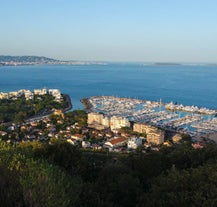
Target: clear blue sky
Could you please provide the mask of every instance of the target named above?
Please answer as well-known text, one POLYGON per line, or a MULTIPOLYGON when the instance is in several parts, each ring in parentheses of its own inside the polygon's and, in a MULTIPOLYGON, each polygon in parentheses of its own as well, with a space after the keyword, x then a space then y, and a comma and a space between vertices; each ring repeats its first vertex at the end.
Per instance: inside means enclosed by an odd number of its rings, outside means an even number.
POLYGON ((209 62, 217 62, 217 0, 0 0, 0 54, 5 55, 41 55, 60 59, 75 60, 94 60, 117 61, 142 61, 209 62))

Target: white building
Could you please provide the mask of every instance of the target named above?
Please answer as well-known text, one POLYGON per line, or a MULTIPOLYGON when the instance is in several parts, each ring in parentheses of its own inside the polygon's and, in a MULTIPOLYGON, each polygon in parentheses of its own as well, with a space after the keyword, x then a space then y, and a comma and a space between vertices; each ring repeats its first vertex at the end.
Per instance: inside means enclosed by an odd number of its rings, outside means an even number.
POLYGON ((142 145, 142 139, 140 138, 129 138, 127 144, 128 149, 136 149, 140 146, 142 145))
POLYGON ((59 89, 50 89, 49 88, 48 93, 54 97, 55 97, 55 100, 59 102, 61 101, 62 97, 61 93, 59 89))
POLYGON ((110 127, 112 131, 117 130, 115 129, 119 129, 123 127, 130 127, 130 123, 127 118, 120 117, 114 116, 113 115, 110 119, 110 127))
POLYGON ((6 93, 0 92, 0 99, 8 99, 9 98, 8 93, 6 93))
POLYGON ((91 146, 90 142, 86 141, 82 141, 82 148, 89 148, 91 146))
POLYGON ((67 142, 73 145, 77 145, 77 140, 69 139, 67 139, 67 142))
POLYGON ((12 91, 14 92, 9 92, 8 94, 8 98, 17 99, 18 95, 18 92, 16 91, 12 91))
POLYGON ((18 91, 18 96, 24 96, 26 100, 32 100, 34 96, 34 94, 29 90, 22 89, 18 91))
POLYGON ((34 94, 37 95, 46 95, 47 93, 47 89, 43 88, 45 89, 34 89, 34 94))

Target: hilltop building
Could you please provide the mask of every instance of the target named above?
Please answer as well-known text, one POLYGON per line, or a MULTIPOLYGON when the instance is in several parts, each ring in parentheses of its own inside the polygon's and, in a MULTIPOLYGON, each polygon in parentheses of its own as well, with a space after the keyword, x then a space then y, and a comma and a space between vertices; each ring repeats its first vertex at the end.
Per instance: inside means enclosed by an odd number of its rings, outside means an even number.
POLYGON ((55 101, 60 102, 62 100, 62 96, 60 90, 56 89, 50 89, 49 88, 48 93, 54 97, 55 99, 55 101))
POLYGON ((16 100, 21 97, 25 97, 26 100, 32 100, 34 97, 34 95, 38 95, 40 96, 49 94, 55 98, 55 101, 60 102, 62 101, 62 96, 60 90, 56 89, 49 89, 47 92, 47 89, 34 89, 34 90, 32 93, 30 90, 22 89, 18 91, 14 91, 6 93, 0 92, 0 99, 7 99, 16 100))
POLYGON ((43 88, 44 89, 34 89, 34 95, 46 95, 47 93, 47 89, 43 88))
POLYGON ((19 97, 24 96, 26 100, 32 100, 34 96, 34 94, 29 90, 22 89, 18 91, 18 95, 19 97))
POLYGON ((1 92, 0 95, 0 99, 8 99, 9 98, 8 93, 5 93, 1 92))

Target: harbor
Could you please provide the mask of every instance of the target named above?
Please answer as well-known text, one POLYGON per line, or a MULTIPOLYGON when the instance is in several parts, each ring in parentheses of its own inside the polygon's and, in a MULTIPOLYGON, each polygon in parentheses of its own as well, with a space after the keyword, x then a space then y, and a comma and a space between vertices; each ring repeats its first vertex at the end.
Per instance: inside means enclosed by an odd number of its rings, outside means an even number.
POLYGON ((115 116, 126 118, 130 121, 136 123, 144 123, 156 126, 162 128, 175 131, 182 133, 186 133, 194 137, 200 136, 208 133, 217 132, 217 118, 216 118, 217 111, 202 107, 202 108, 195 106, 184 106, 181 104, 168 103, 164 103, 160 100, 161 101, 140 100, 140 99, 123 98, 112 96, 96 96, 85 99, 88 106, 88 111, 91 112, 102 113, 108 117, 115 116))

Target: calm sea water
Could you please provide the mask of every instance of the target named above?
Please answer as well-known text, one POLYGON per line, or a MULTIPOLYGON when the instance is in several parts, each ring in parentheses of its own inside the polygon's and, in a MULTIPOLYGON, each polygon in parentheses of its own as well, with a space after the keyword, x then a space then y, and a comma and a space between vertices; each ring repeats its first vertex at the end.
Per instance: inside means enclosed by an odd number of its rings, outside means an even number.
POLYGON ((0 91, 7 92, 22 89, 28 89, 32 90, 36 88, 59 88, 62 92, 70 95, 74 108, 83 108, 80 99, 87 97, 101 95, 110 95, 143 99, 157 101, 161 98, 163 102, 177 102, 186 105, 195 105, 208 108, 217 109, 217 66, 159 66, 128 64, 111 64, 107 65, 97 65, 75 66, 60 65, 44 66, 34 66, 0 67, 0 91))

